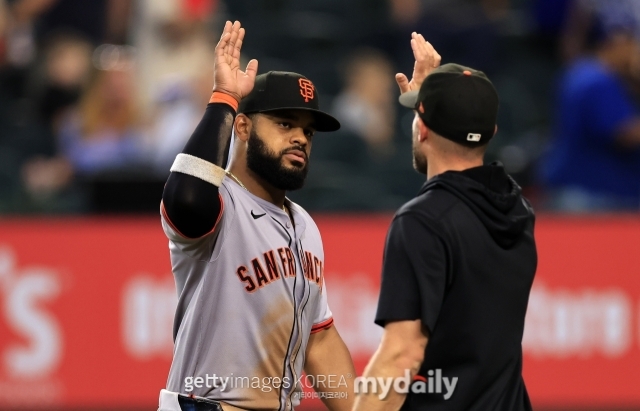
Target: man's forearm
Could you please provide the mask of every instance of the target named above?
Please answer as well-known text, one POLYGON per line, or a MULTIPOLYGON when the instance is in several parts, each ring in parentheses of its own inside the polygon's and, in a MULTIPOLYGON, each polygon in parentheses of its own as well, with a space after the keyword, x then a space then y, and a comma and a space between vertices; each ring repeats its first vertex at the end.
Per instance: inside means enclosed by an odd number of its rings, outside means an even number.
POLYGON ((395 361, 384 353, 381 353, 379 349, 374 355, 361 378, 362 382, 356 385, 355 390, 357 390, 354 411, 376 411, 380 410, 389 411, 399 410, 406 398, 406 393, 399 392, 394 389, 394 382, 400 378, 405 378, 408 371, 410 379, 409 385, 417 373, 419 365, 408 368, 400 365, 401 361, 395 361), (373 389, 366 385, 369 378, 374 378, 376 382, 373 389))
POLYGON ((314 384, 314 388, 327 408, 332 411, 351 411, 354 402, 353 383, 355 376, 355 371, 349 351, 334 326, 328 329, 311 335, 307 352, 305 367, 305 371, 314 384))
MULTIPOLYGON (((217 221, 222 208, 218 193, 218 187, 190 175, 172 172, 168 179, 163 192, 163 205, 169 220, 183 235, 193 238, 197 238, 211 231, 217 221)), ((235 108, 224 103, 209 104, 202 119, 184 148, 183 153, 194 156, 221 167, 226 165, 235 113, 235 108)))
POLYGON ((400 321, 387 324, 379 347, 366 368, 364 374, 354 386, 356 395, 354 411, 398 411, 405 401, 408 389, 421 366, 424 358, 424 351, 428 342, 427 332, 422 326, 419 320, 412 321, 400 321), (404 379, 404 384, 396 384, 400 379, 404 379))
POLYGON ((236 110, 236 108, 224 102, 216 100, 212 100, 213 102, 208 105, 202 119, 186 144, 182 152, 188 154, 198 157, 224 168, 226 165, 236 110))

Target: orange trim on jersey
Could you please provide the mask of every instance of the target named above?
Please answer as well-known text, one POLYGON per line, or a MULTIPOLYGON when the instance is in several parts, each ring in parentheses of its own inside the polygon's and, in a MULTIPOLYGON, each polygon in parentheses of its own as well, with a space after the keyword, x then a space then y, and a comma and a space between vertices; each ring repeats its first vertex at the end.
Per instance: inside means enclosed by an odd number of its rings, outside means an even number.
POLYGON ((217 227, 221 219, 224 209, 224 202, 220 193, 219 198, 221 208, 219 214, 215 223, 213 227, 210 231, 199 237, 194 238, 186 236, 181 232, 177 228, 172 222, 168 215, 164 206, 163 201, 161 201, 161 211, 162 215, 171 228, 178 234, 182 237, 186 239, 195 240, 200 239, 213 233, 217 227))
POLYGON ((209 101, 209 103, 225 103, 229 105, 236 111, 237 111, 239 106, 239 102, 232 96, 228 94, 221 92, 213 92, 213 93, 209 101))
POLYGON ((311 334, 328 329, 329 328, 333 325, 333 318, 330 318, 320 323, 313 325, 311 330, 311 334))

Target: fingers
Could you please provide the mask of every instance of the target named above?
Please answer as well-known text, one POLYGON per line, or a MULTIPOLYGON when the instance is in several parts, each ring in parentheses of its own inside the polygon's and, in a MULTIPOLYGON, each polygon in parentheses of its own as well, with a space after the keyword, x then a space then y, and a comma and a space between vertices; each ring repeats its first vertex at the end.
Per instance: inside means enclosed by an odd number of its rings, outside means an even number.
POLYGON ((414 79, 420 79, 426 77, 430 69, 432 69, 432 64, 431 57, 424 41, 415 33, 411 35, 415 37, 411 40, 411 44, 415 60, 413 76, 414 79))
POLYGON ((412 34, 411 45, 416 62, 426 65, 430 69, 437 68, 440 64, 441 60, 441 56, 437 52, 431 43, 427 42, 422 35, 414 32, 412 34))
POLYGON ((434 48, 431 43, 427 42, 426 41, 426 46, 428 50, 428 54, 431 56, 430 61, 432 63, 432 67, 436 68, 437 67, 439 66, 441 61, 441 57, 434 48))
POLYGON ((408 86, 411 89, 418 89, 426 78, 435 68, 439 67, 441 61, 441 57, 430 43, 426 41, 422 35, 415 32, 412 34, 411 45, 415 60, 414 69, 412 75, 412 79, 408 86))
POLYGON ((223 29, 223 31, 221 35, 221 39, 226 35, 224 34, 230 33, 232 25, 233 24, 229 21, 226 21, 225 25, 223 29))
POLYGON ((406 76, 407 75, 405 75, 401 73, 397 73, 395 77, 397 83, 400 89, 401 94, 410 91, 410 87, 409 82, 406 76))
POLYGON ((218 60, 224 58, 225 53, 227 46, 229 38, 229 33, 224 33, 221 37, 221 38, 217 45, 216 44, 215 53, 216 57, 218 60))
POLYGON ((251 59, 247 65, 245 72, 246 75, 253 80, 256 77, 258 69, 258 61, 255 59, 251 59))
POLYGON ((423 36, 413 31, 412 35, 411 44, 414 56, 417 61, 423 61, 429 58, 429 50, 426 44, 427 43, 423 36))
POLYGON ((224 56, 227 46, 229 42, 232 25, 231 21, 227 21, 225 25, 219 41, 215 48, 215 52, 216 58, 221 58, 224 56))
POLYGON ((241 27, 241 25, 239 21, 235 21, 232 26, 231 29, 230 34, 231 32, 230 38, 225 51, 225 54, 229 56, 230 57, 232 57, 234 53, 235 44, 238 38, 241 27))
POLYGON ((412 50, 416 61, 424 61, 428 57, 426 49, 423 44, 420 40, 419 35, 413 31, 411 42, 410 40, 412 50))
POLYGON ((240 28, 238 35, 238 37, 234 45, 233 51, 233 55, 232 56, 234 60, 238 60, 239 62, 241 51, 241 49, 243 41, 245 34, 245 30, 244 28, 240 28))

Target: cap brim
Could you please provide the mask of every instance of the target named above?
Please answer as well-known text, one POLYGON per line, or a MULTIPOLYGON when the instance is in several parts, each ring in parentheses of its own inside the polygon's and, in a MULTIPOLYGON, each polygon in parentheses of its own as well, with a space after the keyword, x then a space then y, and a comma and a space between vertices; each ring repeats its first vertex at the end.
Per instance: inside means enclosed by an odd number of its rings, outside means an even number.
POLYGON ((414 90, 416 91, 412 91, 401 94, 399 98, 399 101, 401 105, 408 108, 415 109, 417 105, 419 90, 414 90))
POLYGON ((322 111, 310 108, 298 107, 281 107, 267 110, 262 110, 259 112, 263 113, 275 111, 290 110, 301 110, 310 112, 314 116, 315 130, 321 132, 330 132, 339 130, 341 126, 340 122, 332 116, 322 111))

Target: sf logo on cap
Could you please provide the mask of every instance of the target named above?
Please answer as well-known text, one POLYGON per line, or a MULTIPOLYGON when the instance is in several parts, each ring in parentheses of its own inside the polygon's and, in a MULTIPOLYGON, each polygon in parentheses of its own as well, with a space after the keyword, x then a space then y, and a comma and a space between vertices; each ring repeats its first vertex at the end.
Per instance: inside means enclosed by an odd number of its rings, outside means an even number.
POLYGON ((311 98, 311 101, 314 97, 314 87, 313 83, 309 80, 304 78, 300 78, 299 81, 300 88, 300 92, 302 96, 305 100, 305 102, 308 102, 311 98))

